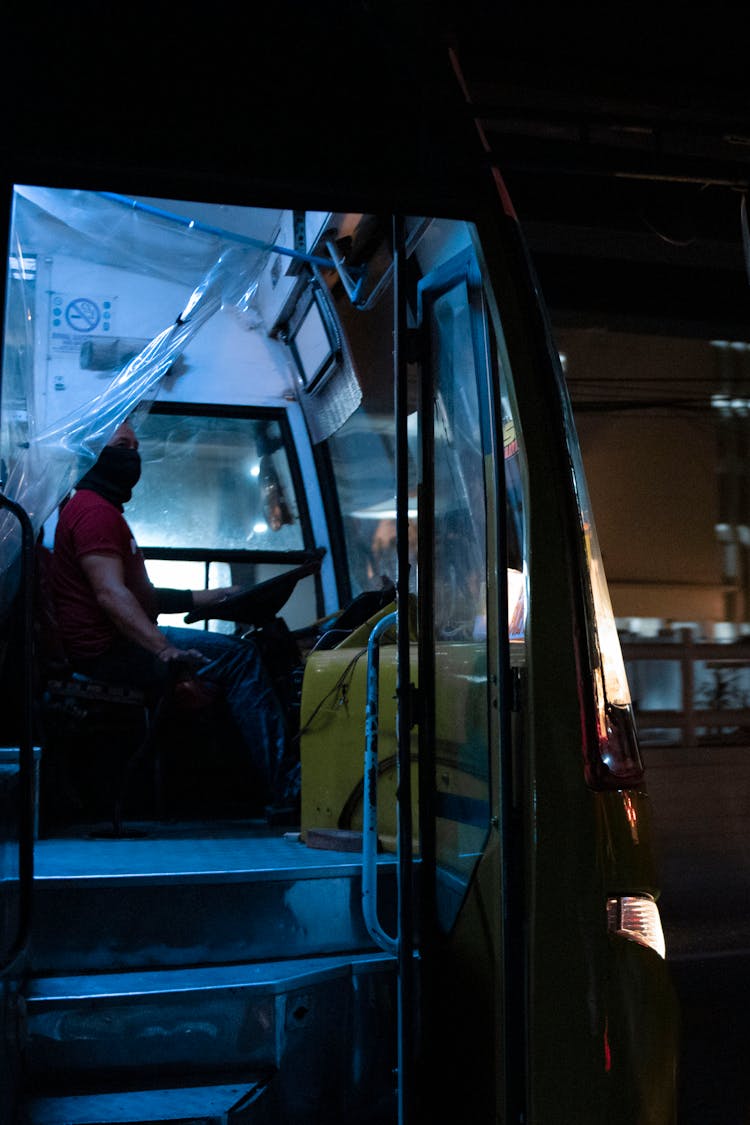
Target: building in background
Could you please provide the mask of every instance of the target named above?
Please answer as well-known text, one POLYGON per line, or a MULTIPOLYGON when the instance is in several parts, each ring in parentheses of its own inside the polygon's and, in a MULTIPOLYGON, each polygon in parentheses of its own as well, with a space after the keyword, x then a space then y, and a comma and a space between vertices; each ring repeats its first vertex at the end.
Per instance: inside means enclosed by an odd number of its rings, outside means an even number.
POLYGON ((750 612, 748 553, 750 549, 750 509, 748 439, 750 428, 750 355, 745 344, 580 329, 557 333, 581 440, 614 609, 620 627, 634 634, 653 635, 661 629, 688 624, 707 639, 734 639, 747 631, 750 612))

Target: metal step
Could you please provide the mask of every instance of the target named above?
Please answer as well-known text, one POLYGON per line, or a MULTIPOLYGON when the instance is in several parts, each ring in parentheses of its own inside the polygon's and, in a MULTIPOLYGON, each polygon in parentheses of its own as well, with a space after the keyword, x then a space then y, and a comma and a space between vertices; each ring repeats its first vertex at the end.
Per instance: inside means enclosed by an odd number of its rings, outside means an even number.
POLYGON ((25 1125, 273 1125, 279 1120, 273 1095, 269 1095, 268 1082, 264 1079, 253 1083, 165 1088, 30 1099, 21 1118, 25 1125))
MULTIPOLYGON (((259 836, 233 829, 222 836, 203 839, 150 838, 121 840, 41 840, 36 848, 31 972, 36 976, 216 964, 372 950, 362 919, 360 858, 357 854, 310 849, 295 838, 259 836)), ((381 917, 386 928, 395 928, 396 869, 392 856, 379 857, 381 917)))
POLYGON ((324 1089, 361 1089, 380 1084, 392 1066, 395 1037, 395 959, 385 954, 371 953, 256 964, 47 978, 31 981, 27 993, 28 1024, 27 1069, 32 1090, 71 1090, 102 1082, 169 1081, 183 1075, 208 1077, 273 1069, 294 1074, 295 1095, 308 1099, 324 1089))

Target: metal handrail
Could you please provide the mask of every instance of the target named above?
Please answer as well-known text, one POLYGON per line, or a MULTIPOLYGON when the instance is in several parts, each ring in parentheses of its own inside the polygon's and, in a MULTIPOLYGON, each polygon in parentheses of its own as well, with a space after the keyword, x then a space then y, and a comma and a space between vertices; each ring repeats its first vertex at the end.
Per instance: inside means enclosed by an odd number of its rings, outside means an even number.
POLYGON ((397 624, 398 616, 395 612, 385 616, 373 628, 368 644, 367 684, 364 777, 364 794, 362 864, 362 906, 364 920, 368 931, 374 942, 386 952, 397 955, 399 948, 399 937, 386 934, 380 923, 377 910, 377 855, 378 845, 377 812, 379 691, 379 657, 380 639, 383 633, 397 624))

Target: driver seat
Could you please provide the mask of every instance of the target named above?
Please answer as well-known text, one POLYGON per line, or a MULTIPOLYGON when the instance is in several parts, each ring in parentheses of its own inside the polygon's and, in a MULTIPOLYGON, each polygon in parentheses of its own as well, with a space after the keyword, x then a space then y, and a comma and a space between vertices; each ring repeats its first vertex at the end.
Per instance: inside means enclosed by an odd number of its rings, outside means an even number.
POLYGON ((36 733, 41 747, 40 794, 42 831, 52 823, 84 815, 92 808, 98 813, 103 806, 100 789, 108 793, 113 836, 127 835, 123 827, 123 811, 135 767, 142 761, 150 763, 156 811, 162 810, 161 765, 158 749, 159 721, 170 690, 156 701, 147 699, 144 692, 129 685, 98 681, 74 671, 66 657, 60 640, 50 582, 52 552, 39 542, 35 549, 34 606, 34 688, 36 733))

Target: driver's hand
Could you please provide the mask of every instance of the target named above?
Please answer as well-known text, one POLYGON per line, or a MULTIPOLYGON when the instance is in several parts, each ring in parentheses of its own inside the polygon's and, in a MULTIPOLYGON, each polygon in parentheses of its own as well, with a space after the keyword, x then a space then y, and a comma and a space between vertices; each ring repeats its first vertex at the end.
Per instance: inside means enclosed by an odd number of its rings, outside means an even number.
POLYGON ((240 593, 245 587, 236 584, 229 586, 193 591, 194 608, 199 609, 206 609, 218 604, 228 598, 240 593))
POLYGON ((239 584, 234 584, 234 585, 218 588, 212 591, 216 596, 215 600, 220 601, 238 594, 246 588, 239 584))

